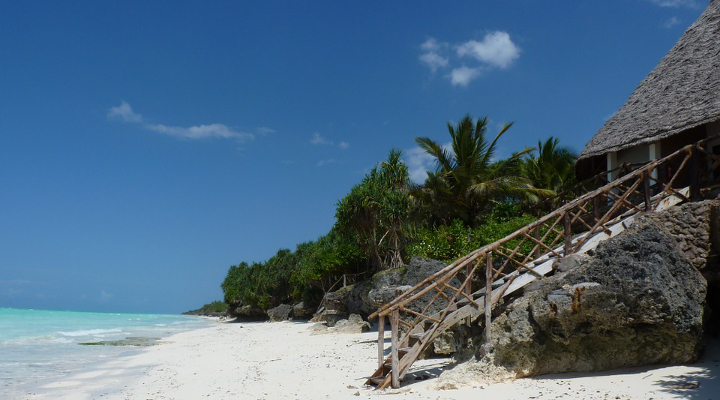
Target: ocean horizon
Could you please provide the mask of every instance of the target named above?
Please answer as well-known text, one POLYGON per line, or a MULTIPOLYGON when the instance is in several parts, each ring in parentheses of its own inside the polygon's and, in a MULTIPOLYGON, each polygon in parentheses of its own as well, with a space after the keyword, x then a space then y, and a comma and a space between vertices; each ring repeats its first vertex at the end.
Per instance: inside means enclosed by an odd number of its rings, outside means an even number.
POLYGON ((86 343, 123 340, 129 338, 156 338, 161 339, 177 333, 209 326, 211 322, 205 318, 175 314, 150 314, 6 308, 0 308, 0 394, 8 395, 31 390, 42 382, 50 382, 72 373, 80 371, 92 364, 139 351, 142 347, 128 346, 80 345, 86 343))

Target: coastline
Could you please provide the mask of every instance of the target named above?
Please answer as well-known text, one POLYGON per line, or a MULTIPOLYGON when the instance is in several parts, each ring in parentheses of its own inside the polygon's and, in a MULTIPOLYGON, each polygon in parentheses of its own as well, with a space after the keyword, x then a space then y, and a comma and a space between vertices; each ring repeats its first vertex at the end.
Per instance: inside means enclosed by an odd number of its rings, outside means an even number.
POLYGON ((132 351, 52 382, 41 382, 13 399, 196 399, 200 398, 219 399, 350 399, 391 394, 400 398, 427 399, 474 399, 484 396, 500 399, 526 398, 545 399, 566 398, 607 399, 652 398, 656 399, 711 398, 720 392, 720 347, 717 340, 711 342, 702 359, 696 364, 685 366, 650 366, 584 374, 576 373, 544 376, 475 387, 464 387, 454 390, 435 390, 437 380, 433 376, 449 363, 449 359, 422 360, 412 369, 430 375, 429 379, 407 383, 397 390, 377 391, 364 387, 365 377, 376 368, 376 332, 353 334, 327 333, 318 334, 312 330, 313 324, 302 322, 217 322, 211 326, 175 334, 161 340, 159 345, 132 351), (699 381, 699 387, 691 389, 674 389, 667 386, 688 381, 699 381))

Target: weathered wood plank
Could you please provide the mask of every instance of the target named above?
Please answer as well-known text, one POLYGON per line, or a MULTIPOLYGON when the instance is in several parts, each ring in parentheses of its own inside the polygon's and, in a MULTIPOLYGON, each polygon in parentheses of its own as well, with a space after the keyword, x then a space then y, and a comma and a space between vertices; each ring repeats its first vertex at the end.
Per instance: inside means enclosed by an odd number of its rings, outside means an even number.
POLYGON ((382 369, 384 358, 384 337, 385 317, 381 316, 378 319, 378 367, 382 369))
POLYGON ((399 388, 399 364, 398 337, 399 331, 398 333, 399 310, 392 310, 390 321, 391 321, 391 383, 393 388, 399 388))

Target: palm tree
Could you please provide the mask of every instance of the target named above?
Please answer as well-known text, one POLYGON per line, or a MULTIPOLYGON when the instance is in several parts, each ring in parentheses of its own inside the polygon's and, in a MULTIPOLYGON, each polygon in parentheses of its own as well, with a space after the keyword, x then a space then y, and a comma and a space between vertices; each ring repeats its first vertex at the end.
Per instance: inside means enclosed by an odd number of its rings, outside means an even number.
POLYGON ((577 159, 577 154, 570 149, 566 147, 559 146, 559 139, 551 136, 544 143, 538 141, 537 158, 534 153, 530 153, 523 166, 523 175, 529 179, 535 187, 552 191, 557 197, 556 201, 548 206, 550 207, 559 205, 557 203, 568 197, 574 197, 570 191, 576 183, 575 170, 575 163, 577 159))
POLYGON ((471 115, 467 115, 454 127, 448 122, 448 128, 451 138, 451 149, 447 149, 438 143, 426 137, 419 137, 414 139, 424 151, 435 158, 437 166, 434 172, 429 173, 425 184, 414 191, 414 197, 428 208, 435 208, 446 211, 434 216, 442 222, 448 224, 448 219, 459 218, 471 226, 476 225, 482 215, 492 209, 493 202, 511 199, 526 201, 536 201, 540 198, 548 195, 552 192, 533 187, 530 180, 522 176, 522 158, 533 149, 527 148, 504 160, 495 161, 494 156, 498 139, 511 127, 512 123, 506 124, 491 142, 487 141, 486 136, 488 117, 481 118, 474 124, 471 115))

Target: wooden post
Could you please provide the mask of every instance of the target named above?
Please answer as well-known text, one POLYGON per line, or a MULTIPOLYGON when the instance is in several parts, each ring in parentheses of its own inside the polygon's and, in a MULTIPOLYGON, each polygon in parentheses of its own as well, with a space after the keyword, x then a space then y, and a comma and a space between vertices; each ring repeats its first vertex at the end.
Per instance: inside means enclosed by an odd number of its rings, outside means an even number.
POLYGON ((347 286, 347 275, 345 274, 343 274, 343 288, 347 286))
MULTIPOLYGON (((466 282, 467 282, 464 289, 469 298, 473 297, 472 296, 472 277, 471 279, 472 265, 468 264, 466 268, 466 282)), ((471 318, 468 316, 465 321, 465 325, 468 327, 472 326, 471 325, 471 318)))
MULTIPOLYGON (((539 225, 534 228, 534 237, 538 243, 540 240, 540 225, 539 225)), ((542 254, 541 246, 538 245, 535 251, 534 257, 536 258, 541 256, 542 254)))
POLYGON ((644 195, 645 207, 645 211, 647 212, 651 210, 651 197, 649 177, 649 174, 646 170, 643 174, 644 195))
POLYGON ((593 208, 595 220, 600 220, 601 216, 601 212, 600 208, 601 206, 601 202, 600 195, 596 195, 593 199, 593 208))
POLYGON ((491 329, 491 319, 492 297, 492 285, 493 267, 492 252, 488 252, 486 256, 486 282, 485 305, 485 339, 488 346, 490 345, 491 335, 490 331, 491 329))
POLYGON ((572 240, 570 213, 566 211, 564 215, 564 233, 563 231, 564 239, 564 257, 570 254, 571 250, 572 240))
POLYGON ((399 379, 399 366, 398 331, 399 311, 400 310, 396 309, 392 311, 390 319, 391 325, 391 384, 393 388, 400 388, 399 379))
POLYGON ((382 368, 384 361, 384 339, 385 317, 379 314, 378 319, 378 368, 382 368))
POLYGON ((690 149, 691 153, 691 162, 690 169, 691 173, 690 192, 690 200, 696 201, 700 199, 699 170, 699 159, 698 155, 697 146, 690 149))

